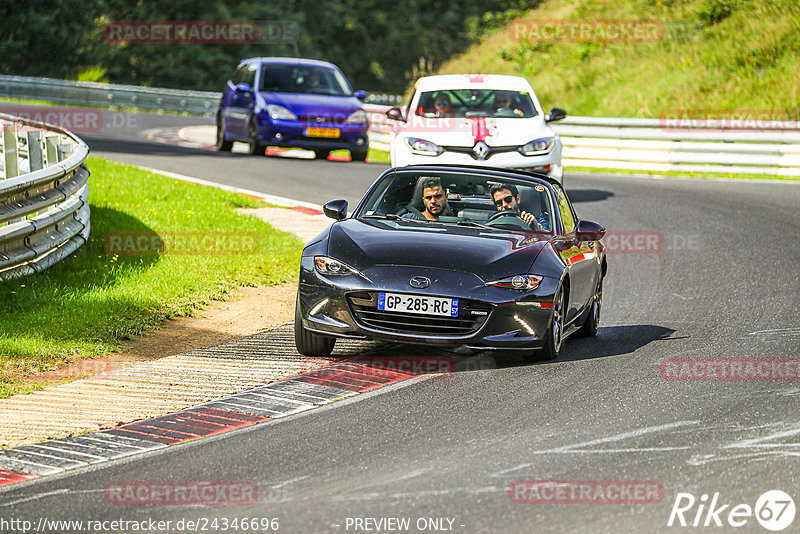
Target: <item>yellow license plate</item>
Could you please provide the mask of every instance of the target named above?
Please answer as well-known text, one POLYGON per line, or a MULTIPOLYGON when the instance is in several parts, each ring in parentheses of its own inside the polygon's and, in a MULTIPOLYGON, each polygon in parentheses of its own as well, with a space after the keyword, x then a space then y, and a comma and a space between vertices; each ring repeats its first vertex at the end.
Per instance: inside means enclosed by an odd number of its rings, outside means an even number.
POLYGON ((340 137, 340 130, 336 128, 329 128, 311 127, 307 127, 305 136, 310 137, 335 138, 340 137))

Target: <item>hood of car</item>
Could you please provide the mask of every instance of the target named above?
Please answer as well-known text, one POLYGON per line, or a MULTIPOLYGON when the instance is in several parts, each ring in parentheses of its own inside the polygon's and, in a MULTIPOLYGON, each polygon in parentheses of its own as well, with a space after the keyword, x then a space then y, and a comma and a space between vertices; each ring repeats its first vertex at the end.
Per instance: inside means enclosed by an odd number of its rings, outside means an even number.
POLYGON ((412 115, 407 123, 400 125, 399 133, 406 137, 417 137, 444 146, 472 147, 479 141, 484 141, 489 147, 504 146, 518 146, 543 137, 554 136, 554 132, 540 116, 529 118, 504 118, 482 117, 456 118, 428 118, 412 115))
POLYGON ((353 96, 335 96, 314 94, 262 92, 261 96, 264 100, 265 105, 275 104, 283 106, 299 117, 328 117, 343 121, 353 113, 362 109, 362 103, 353 96))
POLYGON ((331 226, 328 244, 328 254, 360 271, 376 266, 409 266, 460 271, 474 274, 486 281, 529 272, 534 260, 548 242, 531 235, 518 232, 495 231, 486 229, 446 224, 378 219, 349 219, 331 226))

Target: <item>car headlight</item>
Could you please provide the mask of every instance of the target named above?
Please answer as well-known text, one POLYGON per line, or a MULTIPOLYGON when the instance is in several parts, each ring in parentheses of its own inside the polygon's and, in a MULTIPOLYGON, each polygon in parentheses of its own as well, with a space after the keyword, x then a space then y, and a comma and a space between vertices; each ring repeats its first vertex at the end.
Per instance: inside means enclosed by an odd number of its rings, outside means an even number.
POLYGON ((522 155, 529 156, 546 153, 551 150, 555 143, 555 137, 544 137, 530 142, 518 148, 518 150, 522 155))
POLYGON ((421 155, 436 156, 440 155, 444 150, 442 147, 432 142, 418 138, 409 137, 405 139, 413 153, 421 155))
POLYGON ((366 113, 362 110, 358 110, 353 113, 346 119, 345 123, 352 124, 367 124, 367 118, 366 113))
POLYGON ((297 116, 285 107, 278 105, 267 105, 267 110, 269 114, 272 119, 297 120, 297 116))
POLYGON ((329 257, 323 256, 315 256, 314 261, 316 271, 321 274, 328 275, 356 275, 363 276, 360 272, 356 270, 344 263, 329 257))
POLYGON ((534 289, 538 286, 542 279, 541 276, 530 274, 521 274, 486 283, 485 285, 491 285, 504 288, 529 291, 534 289))

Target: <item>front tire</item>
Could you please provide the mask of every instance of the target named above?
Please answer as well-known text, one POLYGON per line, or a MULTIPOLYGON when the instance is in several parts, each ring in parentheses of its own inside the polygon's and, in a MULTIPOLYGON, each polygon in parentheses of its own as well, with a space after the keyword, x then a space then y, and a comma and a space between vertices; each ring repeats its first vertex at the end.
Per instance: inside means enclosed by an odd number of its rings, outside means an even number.
POLYGON ((365 162, 367 158, 368 152, 367 150, 351 150, 351 160, 354 161, 365 162))
POLYGON ((225 129, 223 117, 219 116, 217 117, 216 126, 217 129, 216 134, 216 150, 222 152, 231 152, 233 145, 233 141, 225 140, 225 129))
POLYGON ((332 353, 336 339, 316 335, 308 331, 302 324, 302 318, 300 310, 299 294, 296 303, 294 328, 295 340, 295 344, 298 352, 304 356, 315 357, 327 357, 332 353))
POLYGON ((266 145, 262 144, 258 139, 258 133, 255 116, 248 121, 248 154, 264 156, 266 152, 266 145))
POLYGON ((602 303, 603 281, 603 277, 600 275, 593 298, 589 315, 582 326, 575 334, 579 337, 591 337, 596 335, 599 327, 599 320, 602 303))
POLYGON ((553 360, 559 357, 563 341, 565 314, 564 305, 565 298, 563 285, 559 285, 553 303, 553 316, 551 324, 545 339, 544 347, 540 351, 540 356, 545 360, 553 360))

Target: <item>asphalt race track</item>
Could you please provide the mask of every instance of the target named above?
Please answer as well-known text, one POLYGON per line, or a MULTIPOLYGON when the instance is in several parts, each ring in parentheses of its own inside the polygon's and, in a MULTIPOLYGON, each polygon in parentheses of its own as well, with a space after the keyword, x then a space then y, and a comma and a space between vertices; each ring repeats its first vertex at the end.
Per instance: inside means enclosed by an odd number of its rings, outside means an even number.
MULTIPOLYGON (((796 379, 723 381, 665 380, 664 358, 798 358, 800 351, 800 184, 638 178, 600 174, 567 176, 564 183, 580 217, 603 223, 617 241, 610 257, 598 337, 568 341, 560 360, 527 365, 513 355, 473 355, 474 365, 440 379, 413 379, 316 410, 199 441, 13 486, 0 491, 0 517, 21 519, 132 520, 212 520, 216 518, 279 518, 281 532, 378 532, 364 519, 410 518, 411 532, 655 532, 666 531, 765 532, 754 516, 739 518, 745 526, 735 529, 728 523, 730 510, 743 503, 755 509, 758 498, 768 490, 784 490, 800 505, 800 384, 796 379), (108 504, 104 498, 106 484, 133 481, 226 481, 258 483, 259 502, 241 506, 124 506, 108 504), (650 481, 664 490, 658 502, 573 504, 512 502, 514 481, 650 481), (679 492, 693 495, 697 502, 683 515, 690 526, 697 516, 698 527, 666 527, 679 492), (716 507, 730 505, 712 518, 705 513, 716 493, 716 507), (647 246, 636 245, 635 235, 656 236, 647 246)), ((134 115, 130 127, 83 135, 96 155, 314 203, 341 197, 355 203, 384 165, 222 154, 148 142, 140 132, 152 128, 209 122, 172 116, 134 115)), ((425 355, 424 348, 404 347, 412 355, 425 355)), ((798 532, 800 513, 786 532, 798 532)))

